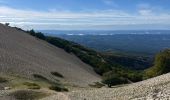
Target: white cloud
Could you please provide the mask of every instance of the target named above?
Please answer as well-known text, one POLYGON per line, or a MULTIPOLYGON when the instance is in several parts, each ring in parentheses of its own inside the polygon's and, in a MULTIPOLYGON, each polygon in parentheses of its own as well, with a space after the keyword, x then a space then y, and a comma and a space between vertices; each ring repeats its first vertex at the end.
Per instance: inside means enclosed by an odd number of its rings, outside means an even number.
POLYGON ((73 28, 77 29, 81 28, 94 27, 111 26, 136 25, 154 24, 161 25, 170 25, 170 15, 166 13, 161 13, 155 14, 155 12, 151 10, 147 9, 139 9, 139 14, 131 14, 123 11, 117 10, 109 10, 90 12, 76 12, 64 11, 50 10, 46 12, 35 11, 33 10, 28 10, 16 9, 8 7, 0 6, 0 22, 5 23, 5 22, 9 22, 14 26, 18 26, 24 28, 48 29, 58 29, 56 28, 66 29, 73 28))

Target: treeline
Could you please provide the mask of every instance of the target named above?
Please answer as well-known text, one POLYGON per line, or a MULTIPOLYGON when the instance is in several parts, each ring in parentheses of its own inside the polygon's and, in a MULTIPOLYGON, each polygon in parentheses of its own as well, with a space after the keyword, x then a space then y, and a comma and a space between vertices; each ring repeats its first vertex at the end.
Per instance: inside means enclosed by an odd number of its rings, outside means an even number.
POLYGON ((144 56, 135 56, 128 54, 125 55, 116 53, 106 53, 108 52, 104 53, 106 52, 102 53, 102 55, 105 59, 105 60, 111 64, 118 64, 124 66, 129 69, 136 70, 144 70, 148 68, 153 65, 153 58, 144 56))

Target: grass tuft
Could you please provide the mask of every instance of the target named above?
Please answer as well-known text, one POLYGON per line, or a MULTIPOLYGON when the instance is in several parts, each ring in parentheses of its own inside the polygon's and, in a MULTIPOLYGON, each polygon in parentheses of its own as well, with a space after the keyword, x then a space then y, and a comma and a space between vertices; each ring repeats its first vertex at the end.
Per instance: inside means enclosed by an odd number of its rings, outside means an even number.
POLYGON ((23 85, 25 85, 29 88, 27 89, 40 89, 41 88, 38 84, 29 82, 24 82, 23 85))
POLYGON ((94 84, 89 84, 90 87, 97 88, 102 88, 104 85, 105 87, 105 85, 99 82, 95 82, 94 84))

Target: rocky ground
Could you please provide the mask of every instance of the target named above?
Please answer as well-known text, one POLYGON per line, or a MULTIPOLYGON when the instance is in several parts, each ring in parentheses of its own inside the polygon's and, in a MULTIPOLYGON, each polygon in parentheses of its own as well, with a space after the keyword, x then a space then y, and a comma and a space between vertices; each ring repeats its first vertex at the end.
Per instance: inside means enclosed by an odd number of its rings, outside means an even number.
MULTIPOLYGON (((73 88, 68 92, 59 92, 49 91, 50 95, 41 99, 42 100, 170 100, 170 73, 158 77, 140 82, 122 86, 117 87, 109 88, 104 87, 99 89, 95 88, 73 88)), ((1 91, 0 96, 1 97, 9 93, 6 91, 1 91)), ((14 100, 13 99, 9 99, 8 95, 7 97, 7 100, 14 100)), ((4 97, 2 98, 4 99, 0 99, 1 100, 6 100, 4 97)))
MULTIPOLYGON (((68 93, 64 93, 63 97, 67 97, 68 98, 62 100, 170 100, 170 74, 165 74, 167 75, 164 75, 151 79, 136 83, 127 85, 126 86, 111 88, 91 89, 80 89, 72 91, 68 93)), ((60 99, 50 99, 53 100, 60 100, 60 99)), ((54 95, 53 95, 53 98, 56 96, 54 95)), ((55 97, 59 96, 61 95, 56 95, 57 96, 55 97)), ((48 99, 43 99, 46 100, 48 99)))

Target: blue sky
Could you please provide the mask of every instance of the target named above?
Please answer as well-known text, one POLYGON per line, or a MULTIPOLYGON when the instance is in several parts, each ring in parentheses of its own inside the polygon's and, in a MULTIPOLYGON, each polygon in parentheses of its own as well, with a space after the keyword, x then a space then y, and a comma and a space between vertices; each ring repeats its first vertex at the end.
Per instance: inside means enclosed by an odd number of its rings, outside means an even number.
POLYGON ((0 23, 10 22, 12 26, 17 26, 25 29, 29 29, 33 28, 39 30, 77 30, 123 30, 154 29, 170 29, 170 0, 0 0, 0 23))

